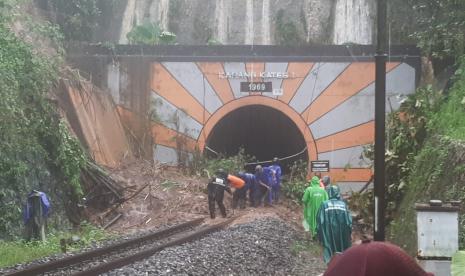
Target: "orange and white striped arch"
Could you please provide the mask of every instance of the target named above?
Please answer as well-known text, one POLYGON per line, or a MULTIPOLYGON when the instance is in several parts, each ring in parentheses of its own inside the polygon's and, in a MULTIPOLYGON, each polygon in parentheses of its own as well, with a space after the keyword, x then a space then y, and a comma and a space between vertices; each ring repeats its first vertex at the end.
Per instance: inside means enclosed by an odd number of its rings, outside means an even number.
MULTIPOLYGON (((307 144, 309 160, 330 160, 332 176, 339 182, 364 182, 370 178, 371 172, 366 163, 359 158, 364 146, 374 142, 374 89, 375 67, 373 62, 154 62, 151 67, 151 76, 150 83, 152 103, 157 111, 157 122, 153 123, 153 137, 155 144, 154 159, 173 164, 177 163, 176 146, 172 136, 181 135, 186 143, 185 151, 192 152, 197 147, 202 151, 214 126, 226 115, 241 107, 251 105, 264 105, 280 111, 292 120, 299 129, 307 144), (240 91, 240 81, 261 81, 272 82, 273 88, 279 88, 282 92, 281 96, 270 93, 245 93, 240 91), (287 78, 269 78, 260 76, 260 72, 287 72, 287 78), (224 74, 229 72, 245 72, 253 76, 241 78, 224 78, 224 74)), ((415 68, 405 63, 390 61, 387 65, 387 87, 388 103, 387 110, 399 108, 401 95, 413 93, 415 89, 415 68)))

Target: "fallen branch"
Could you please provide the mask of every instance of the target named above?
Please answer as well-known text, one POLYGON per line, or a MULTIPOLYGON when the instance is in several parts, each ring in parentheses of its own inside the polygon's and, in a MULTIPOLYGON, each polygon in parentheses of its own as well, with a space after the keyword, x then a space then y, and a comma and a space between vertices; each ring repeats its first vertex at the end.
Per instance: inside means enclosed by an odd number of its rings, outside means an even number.
POLYGON ((104 226, 103 225, 103 229, 106 229, 112 225, 123 216, 121 215, 123 214, 119 213, 114 217, 116 218, 114 218, 104 226))
POLYGON ((147 187, 151 184, 150 182, 148 183, 135 192, 135 193, 128 197, 122 200, 124 201, 120 202, 123 203, 133 198, 143 191, 146 187, 147 187))
POLYGON ((133 198, 139 194, 141 192, 148 186, 151 184, 149 183, 142 187, 132 195, 119 201, 119 202, 108 210, 103 212, 100 216, 100 217, 104 217, 108 214, 114 211, 118 208, 125 202, 133 198))
POLYGON ((86 183, 86 187, 89 192, 86 195, 89 204, 94 205, 99 205, 102 207, 108 206, 114 204, 114 202, 120 202, 123 198, 122 192, 123 188, 114 180, 101 168, 97 165, 91 161, 88 161, 85 168, 82 171, 81 178, 83 183, 86 183), (103 199, 96 200, 96 198, 103 198, 103 199))

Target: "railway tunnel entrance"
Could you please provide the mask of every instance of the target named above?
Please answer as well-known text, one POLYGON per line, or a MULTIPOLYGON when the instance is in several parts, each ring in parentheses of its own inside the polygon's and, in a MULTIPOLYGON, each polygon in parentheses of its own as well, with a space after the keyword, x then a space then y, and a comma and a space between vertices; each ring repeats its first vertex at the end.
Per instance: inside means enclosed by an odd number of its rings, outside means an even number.
MULTIPOLYGON (((246 154, 253 156, 259 161, 270 160, 274 157, 282 158, 295 155, 300 152, 298 156, 281 161, 280 164, 286 172, 289 166, 296 160, 301 159, 308 161, 308 154, 306 149, 305 151, 306 143, 304 137, 294 122, 282 112, 269 106, 259 105, 249 105, 238 108, 225 115, 213 128, 207 140, 208 147, 227 156, 231 156, 237 154, 240 148, 244 149, 246 154)), ((252 167, 246 169, 253 169, 253 165, 252 167)))
MULTIPOLYGON (((178 165, 198 151, 208 153, 208 146, 227 155, 236 154, 240 146, 260 160, 270 160, 273 156, 283 157, 301 152, 305 147, 309 149, 298 156, 305 160, 326 160, 330 162, 330 176, 337 181, 362 186, 371 178, 372 172, 365 162, 359 161, 365 146, 374 143, 374 109, 373 105, 375 66, 373 59, 376 50, 370 45, 297 47, 224 45, 219 46, 193 46, 177 45, 145 47, 123 45, 110 51, 103 47, 86 47, 73 52, 72 59, 80 68, 93 76, 92 80, 98 85, 108 89, 117 104, 125 125, 146 147, 145 152, 158 162, 169 165, 178 165), (139 114, 151 114, 149 121, 142 124, 137 121, 139 114), (261 84, 259 91, 247 85, 255 82, 261 84)), ((399 46, 391 49, 386 71, 387 94, 394 110, 398 108, 403 96, 414 93, 420 70, 419 50, 408 46, 399 46)), ((286 162, 285 166, 298 158, 286 162)))

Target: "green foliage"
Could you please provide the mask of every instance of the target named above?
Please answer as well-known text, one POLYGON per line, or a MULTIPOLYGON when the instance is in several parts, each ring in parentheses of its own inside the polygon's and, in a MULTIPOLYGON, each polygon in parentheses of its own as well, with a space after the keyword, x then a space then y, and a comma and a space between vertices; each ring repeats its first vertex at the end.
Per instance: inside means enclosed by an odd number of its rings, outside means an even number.
POLYGON ((4 242, 0 241, 0 267, 6 267, 14 265, 19 263, 26 262, 56 253, 60 252, 59 239, 56 237, 49 235, 46 242, 32 242, 28 243, 21 241, 8 242, 4 242))
POLYGON ((31 46, 18 39, 9 29, 5 23, 0 23, 0 98, 0 119, 0 153, 0 238, 21 235, 21 210, 27 194, 31 189, 40 189, 49 194, 57 213, 65 208, 59 208, 60 204, 75 202, 82 192, 79 183, 80 167, 85 156, 78 143, 74 138, 70 137, 65 125, 60 121, 57 111, 48 98, 48 94, 58 77, 58 68, 57 59, 43 57, 33 50, 31 46))
MULTIPOLYGON (((387 157, 387 165, 389 185, 388 197, 395 205, 393 216, 394 220, 389 228, 390 239, 402 246, 413 255, 416 250, 416 239, 411 238, 416 232, 414 202, 425 202, 431 199, 450 200, 465 200, 465 189, 462 184, 465 179, 464 158, 465 148, 464 142, 465 120, 465 105, 460 102, 465 96, 465 75, 463 70, 465 66, 465 61, 462 57, 455 79, 455 83, 445 96, 431 90, 431 88, 420 89, 404 103, 400 110, 402 115, 394 124, 389 124, 391 133, 389 145, 393 153, 387 157)), ((461 248, 465 248, 465 214, 461 213, 459 219, 459 243, 461 248)))
POLYGON ((174 33, 166 31, 164 31, 160 34, 159 39, 159 44, 166 45, 171 44, 175 44, 176 40, 176 36, 174 33))
POLYGON ((176 34, 166 31, 162 31, 158 24, 153 23, 149 22, 145 22, 141 25, 137 25, 126 35, 128 40, 130 44, 148 45, 167 44, 174 44, 176 40, 176 34))
POLYGON ((192 38, 196 40, 198 44, 203 44, 206 42, 210 41, 210 40, 213 35, 213 31, 208 25, 208 21, 205 20, 208 18, 203 17, 199 9, 196 15, 194 15, 193 28, 192 38))
POLYGON ((412 4, 410 0, 391 0, 387 1, 388 9, 387 17, 389 38, 390 43, 395 44, 414 44, 415 42, 411 34, 415 31, 416 25, 416 18, 412 14, 414 13, 412 4))
POLYGON ((182 13, 184 0, 170 0, 169 2, 168 17, 172 20, 168 20, 168 29, 174 33, 178 33, 180 30, 180 20, 177 19, 183 17, 182 13))
POLYGON ((32 19, 33 18, 28 17, 26 22, 30 32, 37 36, 38 38, 43 39, 47 38, 51 43, 49 45, 56 49, 59 56, 55 58, 60 58, 64 53, 64 40, 65 38, 59 26, 48 21, 45 21, 38 23, 32 19))
POLYGON ((62 28, 64 34, 67 40, 86 41, 91 41, 93 31, 97 25, 98 18, 101 14, 98 4, 98 0, 49 0, 55 9, 57 22, 62 28))
MULTIPOLYGON (((391 239, 403 246, 413 254, 416 249, 416 240, 411 238, 411 233, 415 233, 415 215, 412 207, 415 202, 427 201, 433 198, 447 200, 465 198, 465 192, 459 185, 464 179, 463 160, 457 160, 457 155, 464 150, 454 145, 457 141, 464 140, 465 122, 465 106, 461 102, 465 96, 465 77, 463 70, 465 64, 463 57, 455 78, 455 85, 448 91, 448 96, 444 97, 428 88, 418 90, 416 94, 410 97, 401 109, 402 119, 392 120, 389 125, 390 129, 389 144, 392 151, 387 157, 388 185, 389 183, 388 200, 395 205, 392 211, 398 211, 393 215, 394 221, 390 227, 391 239)), ((465 216, 460 215, 460 246, 465 247, 465 216)))
POLYGON ((19 5, 18 7, 19 0, 0 0, 0 22, 9 22, 18 15, 18 11, 19 5))
MULTIPOLYGON (((361 193, 353 193, 349 199, 348 200, 349 209, 355 211, 357 211, 365 224, 365 225, 369 225, 371 226, 373 221, 373 217, 374 203, 373 194, 372 190, 367 192, 361 193)), ((357 226, 362 227, 359 222, 357 226)))
POLYGON ((77 196, 81 197, 84 194, 80 185, 80 175, 81 169, 85 167, 86 162, 86 158, 83 152, 79 142, 75 137, 71 136, 67 126, 63 121, 60 121, 58 127, 58 136, 52 137, 50 138, 58 138, 59 140, 57 144, 56 151, 55 165, 60 168, 63 175, 67 181, 72 187, 77 196))
POLYGON ((209 40, 208 38, 207 45, 221 45, 223 44, 219 41, 212 38, 210 38, 209 40))
MULTIPOLYGON (((60 244, 60 238, 69 239, 72 233, 62 232, 56 232, 47 235, 45 242, 37 241, 30 242, 18 241, 6 242, 0 240, 0 267, 6 267, 20 263, 23 263, 54 254, 59 253, 61 249, 60 244)), ((112 235, 104 232, 103 230, 88 223, 83 223, 80 233, 76 233, 81 240, 77 243, 71 244, 67 246, 67 250, 72 251, 77 251, 88 246, 92 243, 101 241, 112 237, 112 235)))
MULTIPOLYGON (((409 95, 404 101, 398 111, 390 113, 388 116, 386 126, 387 130, 385 159, 387 192, 386 196, 387 206, 386 214, 388 223, 394 218, 405 193, 409 181, 408 179, 414 166, 416 157, 422 148, 427 136, 427 123, 437 112, 441 98, 439 93, 433 91, 431 87, 425 87, 417 90, 415 94, 409 95)), ((361 194, 355 193, 350 201, 351 209, 358 211, 367 223, 371 221, 373 206, 373 196, 372 191, 361 194)), ((374 156, 374 149, 372 145, 365 148, 364 152, 360 159, 368 159, 373 160, 374 156)))
POLYGON ((456 57, 464 54, 465 50, 465 1, 461 0, 409 0, 410 6, 413 6, 414 11, 413 16, 416 20, 416 30, 411 36, 418 42, 418 46, 423 49, 426 54, 435 58, 456 57))
POLYGON ((465 55, 457 61, 460 64, 454 76, 454 84, 448 93, 447 99, 440 107, 437 113, 433 116, 431 121, 428 123, 428 127, 432 130, 436 130, 442 134, 450 137, 454 139, 465 140, 465 67, 465 55))
POLYGON ((277 12, 275 22, 276 20, 275 31, 275 43, 278 45, 292 46, 301 45, 305 44, 305 39, 301 35, 295 23, 288 20, 284 13, 284 9, 281 9, 277 12))
POLYGON ((297 160, 299 161, 294 162, 290 169, 289 178, 283 180, 282 188, 283 194, 300 205, 305 190, 308 186, 307 179, 308 163, 301 160, 297 160))
POLYGON ((451 275, 454 276, 458 276, 465 275, 465 251, 458 251, 452 258, 451 271, 451 275))
MULTIPOLYGON (((449 139, 437 137, 430 137, 414 159, 411 173, 408 177, 403 199, 400 203, 399 207, 399 211, 389 229, 390 240, 400 245, 410 253, 414 254, 416 250, 416 239, 411 238, 416 236, 416 226, 415 211, 413 207, 415 202, 426 202, 432 199, 439 199, 444 201, 465 198, 465 194, 456 192, 461 184, 454 182, 458 176, 453 173, 453 166, 446 166, 446 164, 454 164, 454 156, 456 149, 449 139)), ((461 247, 465 244, 461 240, 461 247)))
MULTIPOLYGON (((101 228, 97 227, 86 221, 84 221, 81 225, 78 234, 80 238, 81 243, 79 247, 75 247, 71 246, 71 250, 76 249, 82 248, 82 246, 87 246, 91 244, 92 243, 105 240, 116 236, 111 233, 106 232, 101 228)), ((65 237, 65 238, 69 238, 70 233, 62 233, 61 235, 65 237)), ((77 233, 73 233, 74 236, 77 233)))
POLYGON ((388 141, 387 150, 385 154, 388 191, 389 212, 395 212, 399 203, 402 198, 402 192, 406 185, 408 177, 411 171, 414 159, 418 152, 422 147, 427 135, 426 125, 432 115, 436 113, 440 97, 438 93, 435 92, 429 87, 418 89, 415 94, 409 96, 402 105, 398 112, 394 112, 389 115, 387 126, 388 130, 387 141, 388 141))
POLYGON ((191 174, 201 175, 206 176, 206 170, 211 177, 218 169, 222 169, 229 173, 233 174, 244 170, 246 163, 251 162, 255 159, 245 153, 244 149, 241 148, 237 155, 232 156, 228 157, 223 156, 219 156, 215 158, 209 158, 204 155, 201 155, 199 151, 195 153, 189 165, 189 169, 191 174))

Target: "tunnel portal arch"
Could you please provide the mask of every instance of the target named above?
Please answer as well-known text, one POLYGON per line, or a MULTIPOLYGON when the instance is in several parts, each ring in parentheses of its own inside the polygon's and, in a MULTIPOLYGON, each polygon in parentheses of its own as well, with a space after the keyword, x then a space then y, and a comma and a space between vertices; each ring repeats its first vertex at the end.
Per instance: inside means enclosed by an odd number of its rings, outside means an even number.
MULTIPOLYGON (((301 140, 297 143, 307 147, 307 155, 305 159, 310 160, 317 160, 317 152, 315 142, 312 134, 306 123, 299 114, 286 104, 278 100, 267 97, 258 96, 250 96, 241 98, 231 101, 224 105, 214 113, 212 115, 205 124, 200 134, 198 142, 200 150, 205 151, 206 147, 216 135, 221 135, 221 131, 217 129, 222 128, 222 124, 227 124, 234 120, 238 120, 249 112, 253 111, 255 107, 257 112, 264 114, 272 114, 281 120, 281 124, 287 122, 294 123, 287 129, 291 131, 291 135, 300 134, 294 141, 301 140), (240 111, 246 111, 240 115, 240 111)), ((294 154, 303 149, 303 147, 293 152, 297 147, 290 147, 288 153, 294 154)), ((264 118, 254 118, 255 123, 264 118)), ((268 155, 262 155, 266 158, 268 155)))
MULTIPOLYGON (((104 47, 90 45, 70 50, 69 58, 81 69, 94 76, 92 81, 112 94, 124 125, 144 147, 145 155, 152 155, 157 162, 175 166, 197 156, 198 150, 203 151, 211 132, 224 116, 241 107, 251 105, 264 105, 282 112, 295 124, 302 135, 308 148, 307 157, 308 161, 327 160, 331 163, 329 174, 335 182, 342 183, 350 189, 363 187, 372 177, 371 160, 362 157, 366 147, 374 142, 374 121, 375 65, 373 59, 375 47, 368 45, 332 45, 305 47, 257 46, 241 45, 201 46, 172 45, 147 47, 120 45, 109 51, 104 47), (267 83, 265 91, 250 91, 240 86, 252 82, 267 83)), ((406 45, 400 45, 391 49, 386 69, 386 92, 391 101, 387 109, 397 110, 405 96, 414 93, 421 71, 420 50, 406 45)))

